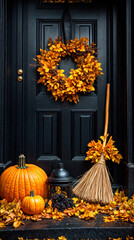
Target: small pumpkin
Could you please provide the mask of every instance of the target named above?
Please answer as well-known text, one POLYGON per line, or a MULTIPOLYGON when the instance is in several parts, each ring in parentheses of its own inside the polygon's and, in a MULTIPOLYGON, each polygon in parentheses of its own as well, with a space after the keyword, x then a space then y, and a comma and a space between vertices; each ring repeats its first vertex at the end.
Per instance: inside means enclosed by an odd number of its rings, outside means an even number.
POLYGON ((23 200, 24 196, 29 196, 30 190, 33 189, 35 194, 35 195, 39 195, 43 197, 45 199, 47 196, 48 192, 47 179, 47 175, 44 170, 37 166, 33 164, 25 164, 25 157, 22 153, 19 157, 19 161, 18 165, 15 165, 8 168, 1 174, 0 181, 0 196, 3 200, 5 198, 8 202, 12 201, 16 198, 17 202, 19 200, 23 200))
POLYGON ((26 196, 22 201, 22 203, 21 207, 24 213, 32 215, 41 213, 44 209, 45 205, 44 199, 39 195, 34 195, 34 191, 30 191, 30 196, 26 196))

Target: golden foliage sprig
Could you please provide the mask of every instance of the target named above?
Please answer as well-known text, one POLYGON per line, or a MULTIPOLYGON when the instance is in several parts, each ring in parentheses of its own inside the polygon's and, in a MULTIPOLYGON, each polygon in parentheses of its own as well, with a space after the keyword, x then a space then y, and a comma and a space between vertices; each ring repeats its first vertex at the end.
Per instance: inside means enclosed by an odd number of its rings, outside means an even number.
POLYGON ((86 156, 85 160, 89 160, 93 163, 99 162, 97 161, 99 160, 102 153, 104 153, 105 160, 112 160, 112 161, 117 163, 119 164, 121 159, 123 159, 122 155, 120 154, 119 153, 118 149, 115 147, 114 142, 116 141, 113 141, 112 137, 112 135, 109 139, 104 148, 103 146, 104 136, 101 136, 100 139, 102 140, 98 140, 96 143, 93 139, 92 141, 88 143, 89 150, 85 153, 87 153, 87 158, 86 156))
POLYGON ((62 101, 67 101, 77 103, 79 99, 78 93, 88 93, 95 90, 94 86, 94 82, 97 76, 103 74, 101 66, 100 68, 101 63, 99 63, 96 57, 97 53, 97 49, 94 43, 88 44, 88 39, 83 37, 79 39, 75 38, 74 40, 68 41, 66 45, 62 42, 62 38, 58 38, 53 41, 50 37, 48 45, 49 47, 49 51, 44 50, 40 48, 40 55, 37 55, 35 61, 37 61, 37 66, 38 66, 37 70, 41 76, 37 82, 37 83, 41 83, 48 88, 46 89, 51 92, 56 102, 59 98, 62 101), (64 74, 64 69, 58 69, 59 64, 64 57, 69 56, 75 61, 77 65, 77 69, 71 69, 70 74, 68 77, 64 74))

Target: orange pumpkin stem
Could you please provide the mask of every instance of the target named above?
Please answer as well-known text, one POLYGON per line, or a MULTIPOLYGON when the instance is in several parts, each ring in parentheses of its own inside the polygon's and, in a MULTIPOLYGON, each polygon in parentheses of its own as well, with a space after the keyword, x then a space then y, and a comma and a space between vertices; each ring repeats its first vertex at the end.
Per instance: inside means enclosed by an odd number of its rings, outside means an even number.
POLYGON ((25 169, 29 167, 27 165, 26 167, 25 161, 25 157, 22 153, 19 157, 19 162, 17 168, 17 169, 22 168, 20 169, 25 169))
POLYGON ((30 197, 34 197, 35 195, 34 196, 34 191, 32 189, 30 192, 30 197))

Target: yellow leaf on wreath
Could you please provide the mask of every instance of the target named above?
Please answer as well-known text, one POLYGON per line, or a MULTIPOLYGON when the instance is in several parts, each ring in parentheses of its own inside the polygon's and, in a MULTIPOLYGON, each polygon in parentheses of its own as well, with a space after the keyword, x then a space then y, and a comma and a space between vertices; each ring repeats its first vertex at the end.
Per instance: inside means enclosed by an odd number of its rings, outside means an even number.
POLYGON ((79 47, 78 48, 79 51, 83 51, 84 53, 85 49, 84 45, 83 45, 79 47))

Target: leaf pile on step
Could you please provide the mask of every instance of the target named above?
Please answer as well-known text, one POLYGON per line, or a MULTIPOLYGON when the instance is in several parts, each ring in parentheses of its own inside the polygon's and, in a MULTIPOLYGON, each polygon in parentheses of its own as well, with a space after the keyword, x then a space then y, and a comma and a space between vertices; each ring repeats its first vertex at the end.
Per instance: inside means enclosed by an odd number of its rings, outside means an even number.
MULTIPOLYGON (((58 237, 57 239, 51 238, 52 239, 48 238, 43 238, 43 240, 68 240, 63 236, 58 237)), ((40 240, 36 238, 34 239, 29 239, 27 238, 25 239, 21 237, 18 237, 18 240, 40 240)))
POLYGON ((8 202, 4 199, 0 201, 0 228, 2 228, 6 226, 7 225, 11 225, 12 223, 13 227, 17 228, 18 227, 22 224, 25 224, 22 221, 23 217, 23 213, 21 209, 21 201, 12 200, 14 201, 12 202, 6 203, 8 202))
POLYGON ((123 191, 119 192, 118 190, 115 192, 114 201, 110 203, 110 204, 103 207, 101 207, 101 212, 104 213, 108 213, 109 215, 110 216, 105 216, 104 219, 105 222, 112 222, 117 220, 118 219, 119 219, 125 222, 126 220, 126 222, 130 221, 130 222, 134 223, 134 194, 129 200, 128 198, 124 193, 123 191))
MULTIPOLYGON (((36 238, 34 239, 29 239, 27 238, 25 239, 21 237, 18 237, 18 240, 40 240, 36 238)), ((60 238, 59 236, 57 240, 68 240, 63 236, 60 236, 60 238)), ((126 236, 126 240, 134 240, 134 238, 129 236, 126 236)), ((122 240, 122 238, 115 238, 117 239, 113 238, 109 238, 109 240, 122 240)), ((52 238, 52 239, 45 238, 42 240, 55 240, 57 239, 52 238)), ((87 239, 80 239, 83 240, 91 240, 89 238, 87 239)), ((0 240, 1 240, 1 239, 0 238, 0 240)))
POLYGON ((129 199, 125 196, 124 191, 120 191, 116 190, 114 197, 114 201, 107 205, 103 205, 90 203, 84 201, 77 198, 67 199, 69 198, 64 197, 60 194, 53 195, 52 199, 46 200, 46 206, 41 214, 35 215, 28 215, 24 214, 21 208, 21 202, 15 200, 12 202, 6 203, 8 202, 4 199, 0 201, 0 229, 8 225, 12 225, 16 228, 25 223, 22 221, 25 220, 40 221, 43 219, 50 219, 61 220, 65 217, 77 217, 81 219, 88 220, 95 218, 97 214, 101 213, 105 214, 103 218, 105 222, 112 222, 118 220, 134 223, 134 195, 129 199))

